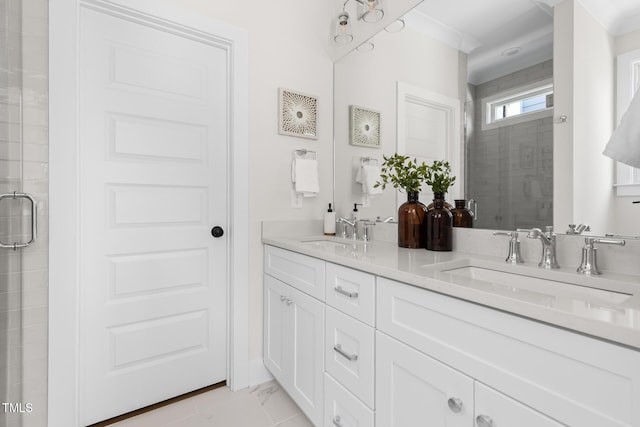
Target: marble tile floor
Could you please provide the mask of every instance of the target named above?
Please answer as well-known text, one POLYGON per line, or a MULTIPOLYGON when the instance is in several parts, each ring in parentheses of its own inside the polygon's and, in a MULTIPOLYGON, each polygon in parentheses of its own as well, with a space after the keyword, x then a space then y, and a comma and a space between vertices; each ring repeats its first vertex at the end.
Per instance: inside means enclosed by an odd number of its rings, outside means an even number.
POLYGON ((274 380, 266 383, 235 392, 231 391, 228 387, 223 387, 197 395, 110 425, 112 427, 312 427, 312 425, 296 405, 274 380))

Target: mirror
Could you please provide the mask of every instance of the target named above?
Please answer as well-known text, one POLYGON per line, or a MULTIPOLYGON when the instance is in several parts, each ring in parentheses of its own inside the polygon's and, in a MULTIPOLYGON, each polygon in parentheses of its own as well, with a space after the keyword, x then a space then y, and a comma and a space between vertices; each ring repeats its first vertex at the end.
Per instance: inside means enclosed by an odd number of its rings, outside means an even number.
MULTIPOLYGON (((405 141, 415 133, 426 133, 425 141, 440 133, 427 129, 430 114, 402 107, 405 95, 419 105, 442 105, 438 97, 456 102, 460 107, 460 125, 448 134, 447 146, 429 152, 444 152, 452 163, 458 180, 446 198, 451 204, 455 198, 474 198, 478 203, 478 216, 474 227, 491 229, 540 228, 554 223, 553 212, 554 202, 566 196, 563 192, 554 191, 554 172, 553 61, 553 6, 557 1, 533 2, 529 0, 498 0, 493 3, 502 9, 488 10, 486 2, 457 0, 443 6, 427 0, 404 16, 407 25, 402 32, 381 31, 371 39, 376 48, 368 54, 353 50, 334 64, 334 97, 335 189, 334 200, 338 215, 348 217, 355 203, 361 204, 359 218, 396 217, 398 205, 405 201, 406 195, 388 187, 381 195, 363 196, 361 184, 356 183, 356 174, 362 162, 382 162, 382 156, 397 152, 414 156, 405 141), (349 105, 379 112, 380 116, 380 148, 350 145, 349 105), (471 37, 447 24, 452 18, 459 28, 472 28, 481 36, 471 37), (507 19, 494 28, 483 28, 493 15, 507 19), (505 8, 512 8, 515 17, 509 17, 505 8), (536 103, 535 112, 528 111, 536 103)), ((427 205, 431 198, 430 189, 424 187, 420 200, 427 205)), ((566 232, 567 224, 556 224, 556 232, 566 232)), ((592 230, 601 235, 611 230, 592 230)), ((420 152, 419 158, 429 157, 420 152)))

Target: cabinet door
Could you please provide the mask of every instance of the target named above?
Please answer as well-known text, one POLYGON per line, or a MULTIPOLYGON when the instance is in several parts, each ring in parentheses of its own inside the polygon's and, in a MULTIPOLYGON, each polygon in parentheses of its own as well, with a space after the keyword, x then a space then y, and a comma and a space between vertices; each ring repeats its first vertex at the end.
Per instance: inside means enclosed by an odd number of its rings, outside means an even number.
POLYGON ((565 425, 550 418, 476 381, 475 386, 475 427, 508 427, 512 426, 525 427, 560 427, 565 425))
POLYGON ((292 374, 291 387, 287 391, 300 408, 315 425, 322 425, 324 388, 323 383, 324 359, 324 304, 317 300, 291 287, 291 298, 292 302, 289 307, 291 311, 291 332, 286 338, 291 340, 292 352, 292 364, 289 368, 292 374))
POLYGON ((372 409, 374 405, 374 329, 330 307, 326 307, 325 340, 325 370, 372 409))
POLYGON ((388 427, 413 427, 419 425, 445 427, 468 427, 473 425, 474 404, 473 399, 473 380, 457 371, 377 331, 376 336, 376 425, 388 427))
POLYGON ((289 327, 289 307, 287 303, 290 299, 290 287, 276 279, 268 275, 264 275, 264 364, 279 382, 284 385, 286 381, 286 372, 291 364, 291 360, 290 339, 286 339, 285 336, 289 327))
POLYGON ((370 409, 328 374, 325 374, 325 398, 324 427, 374 427, 374 418, 373 411, 370 409))

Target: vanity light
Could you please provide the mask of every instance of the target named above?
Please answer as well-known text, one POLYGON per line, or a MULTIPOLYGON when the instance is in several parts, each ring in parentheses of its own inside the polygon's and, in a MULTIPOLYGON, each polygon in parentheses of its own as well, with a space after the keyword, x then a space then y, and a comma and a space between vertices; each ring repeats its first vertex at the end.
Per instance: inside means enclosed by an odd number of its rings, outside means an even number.
MULTIPOLYGON (((358 19, 368 23, 374 23, 378 22, 384 17, 383 0, 352 0, 358 3, 358 19)), ((346 0, 343 5, 343 9, 337 18, 334 36, 334 41, 339 44, 345 44, 350 43, 353 39, 350 17, 345 9, 347 4, 350 0, 346 0)))
POLYGON ((384 11, 382 3, 382 0, 355 0, 360 4, 359 9, 359 18, 368 23, 375 23, 380 21, 384 16, 384 11))
POLYGON ((335 43, 344 44, 350 43, 353 39, 353 35, 349 15, 345 10, 340 14, 336 23, 336 27, 334 39, 335 43))

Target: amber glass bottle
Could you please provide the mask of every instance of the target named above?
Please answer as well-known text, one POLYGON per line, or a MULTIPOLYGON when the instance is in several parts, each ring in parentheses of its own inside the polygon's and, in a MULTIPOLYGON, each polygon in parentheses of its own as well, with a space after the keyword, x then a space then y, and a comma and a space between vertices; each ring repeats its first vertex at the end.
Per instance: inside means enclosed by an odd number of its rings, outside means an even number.
POLYGON ((450 211, 453 217, 453 227, 473 228, 473 215, 470 210, 466 206, 466 200, 462 199, 455 199, 455 208, 450 211))
POLYGON ((425 226, 425 217, 427 213, 427 207, 418 200, 419 192, 407 192, 407 201, 400 206, 398 212, 398 246, 405 248, 425 248, 425 239, 426 235, 425 226))
POLYGON ((426 213, 426 249, 436 251, 452 251, 452 240, 453 236, 452 227, 453 218, 451 212, 445 207, 444 194, 435 192, 433 202, 434 208, 426 213))

